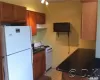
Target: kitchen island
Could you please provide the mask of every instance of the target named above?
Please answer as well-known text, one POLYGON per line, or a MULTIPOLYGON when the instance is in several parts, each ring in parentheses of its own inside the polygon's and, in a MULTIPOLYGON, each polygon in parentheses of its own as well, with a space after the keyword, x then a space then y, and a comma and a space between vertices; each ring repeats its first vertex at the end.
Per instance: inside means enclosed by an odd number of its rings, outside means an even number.
MULTIPOLYGON (((95 78, 99 78, 100 76, 100 59, 95 58, 95 50, 93 49, 86 49, 80 48, 75 51, 66 59, 59 65, 58 65, 56 69, 57 69, 57 70, 62 72, 62 80, 88 80, 88 78, 92 78, 90 77, 95 78)), ((98 80, 100 79, 95 79, 98 80)))

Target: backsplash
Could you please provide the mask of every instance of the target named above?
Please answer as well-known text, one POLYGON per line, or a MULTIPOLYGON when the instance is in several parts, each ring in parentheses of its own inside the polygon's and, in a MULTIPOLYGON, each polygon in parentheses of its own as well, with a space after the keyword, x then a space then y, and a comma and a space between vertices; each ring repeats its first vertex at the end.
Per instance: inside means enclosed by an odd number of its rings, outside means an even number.
POLYGON ((33 44, 34 42, 38 42, 43 41, 44 38, 46 33, 46 29, 41 30, 43 29, 39 30, 37 30, 37 34, 34 36, 32 36, 32 40, 33 44))

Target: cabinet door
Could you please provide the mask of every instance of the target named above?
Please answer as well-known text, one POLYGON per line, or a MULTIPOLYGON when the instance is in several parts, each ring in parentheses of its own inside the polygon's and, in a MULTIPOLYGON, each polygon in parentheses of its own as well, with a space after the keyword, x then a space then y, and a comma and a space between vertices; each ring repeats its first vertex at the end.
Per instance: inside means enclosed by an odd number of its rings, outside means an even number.
POLYGON ((36 53, 38 54, 35 54, 33 60, 34 58, 33 64, 33 68, 34 80, 37 80, 41 75, 41 57, 40 53, 36 53))
POLYGON ((45 51, 42 51, 37 53, 32 57, 34 57, 33 60, 34 58, 33 63, 33 70, 34 76, 34 80, 36 80, 41 77, 44 73, 45 71, 45 66, 46 68, 45 63, 45 51))
POLYGON ((13 5, 11 4, 6 3, 2 2, 0 2, 0 10, 1 8, 0 13, 0 21, 3 22, 11 22, 15 19, 14 18, 13 5))
POLYGON ((33 75, 34 73, 33 77, 34 75, 34 80, 37 80, 39 76, 40 70, 40 64, 38 59, 35 63, 35 60, 33 64, 34 64, 33 67, 34 65, 33 70, 33 75))
POLYGON ((26 8, 21 6, 15 5, 14 6, 14 15, 15 21, 22 22, 26 22, 26 8))
POLYGON ((41 74, 43 75, 44 74, 46 70, 46 66, 45 55, 45 51, 42 51, 41 54, 41 74))
POLYGON ((37 31, 36 26, 36 17, 35 12, 31 11, 27 11, 27 25, 31 27, 32 33, 32 35, 35 35, 37 31))
POLYGON ((45 14, 44 13, 40 13, 36 12, 36 23, 39 24, 45 24, 45 14))
POLYGON ((82 5, 82 27, 81 38, 87 40, 95 40, 96 38, 96 32, 97 18, 97 2, 83 2, 82 5))

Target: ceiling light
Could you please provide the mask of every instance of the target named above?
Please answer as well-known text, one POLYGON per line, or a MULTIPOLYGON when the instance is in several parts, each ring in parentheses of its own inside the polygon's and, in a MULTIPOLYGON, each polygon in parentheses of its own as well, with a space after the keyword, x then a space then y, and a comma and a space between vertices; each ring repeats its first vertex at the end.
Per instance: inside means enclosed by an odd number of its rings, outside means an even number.
POLYGON ((41 3, 44 4, 45 0, 41 0, 41 3))
POLYGON ((46 0, 45 3, 47 6, 49 4, 46 0))

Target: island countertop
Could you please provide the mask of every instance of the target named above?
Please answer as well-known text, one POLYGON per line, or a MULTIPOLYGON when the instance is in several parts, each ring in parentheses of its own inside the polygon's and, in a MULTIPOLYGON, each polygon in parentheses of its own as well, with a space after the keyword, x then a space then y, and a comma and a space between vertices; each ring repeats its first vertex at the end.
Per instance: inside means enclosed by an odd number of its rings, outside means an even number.
POLYGON ((58 65, 56 69, 59 71, 65 72, 68 73, 72 70, 74 70, 74 74, 81 76, 84 74, 87 74, 87 76, 94 75, 93 73, 95 70, 96 69, 100 69, 100 59, 95 58, 95 49, 86 49, 80 48, 75 51, 67 58, 59 65, 58 65))

